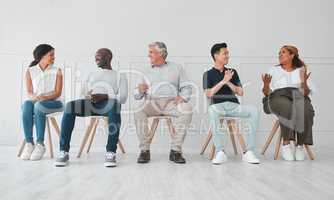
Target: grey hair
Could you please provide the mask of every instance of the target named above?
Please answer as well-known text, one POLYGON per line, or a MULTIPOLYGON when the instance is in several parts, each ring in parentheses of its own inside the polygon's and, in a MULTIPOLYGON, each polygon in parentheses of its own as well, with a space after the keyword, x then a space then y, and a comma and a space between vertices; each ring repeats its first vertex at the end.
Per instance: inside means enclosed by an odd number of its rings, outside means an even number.
POLYGON ((149 47, 153 47, 160 53, 161 53, 163 58, 166 59, 168 54, 167 47, 165 43, 161 42, 154 42, 150 44, 149 43, 149 47))

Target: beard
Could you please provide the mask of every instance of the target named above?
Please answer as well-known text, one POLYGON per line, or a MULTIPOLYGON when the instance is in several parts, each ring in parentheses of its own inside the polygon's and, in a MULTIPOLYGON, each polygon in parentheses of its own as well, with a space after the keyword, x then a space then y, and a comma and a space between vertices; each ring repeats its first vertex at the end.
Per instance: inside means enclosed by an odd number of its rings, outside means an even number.
POLYGON ((101 68, 106 68, 109 64, 109 62, 105 59, 101 59, 100 62, 97 63, 98 67, 101 68))

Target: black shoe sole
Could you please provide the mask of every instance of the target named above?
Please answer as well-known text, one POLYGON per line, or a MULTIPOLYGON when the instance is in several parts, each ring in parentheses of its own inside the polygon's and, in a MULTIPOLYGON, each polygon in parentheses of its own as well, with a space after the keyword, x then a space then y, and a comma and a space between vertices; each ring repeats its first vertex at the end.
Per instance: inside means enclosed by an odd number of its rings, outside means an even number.
POLYGON ((146 161, 137 161, 138 164, 145 164, 150 162, 150 160, 146 161))
POLYGON ((169 159, 170 161, 175 163, 178 164, 186 164, 186 161, 179 162, 175 161, 176 160, 170 157, 169 159))

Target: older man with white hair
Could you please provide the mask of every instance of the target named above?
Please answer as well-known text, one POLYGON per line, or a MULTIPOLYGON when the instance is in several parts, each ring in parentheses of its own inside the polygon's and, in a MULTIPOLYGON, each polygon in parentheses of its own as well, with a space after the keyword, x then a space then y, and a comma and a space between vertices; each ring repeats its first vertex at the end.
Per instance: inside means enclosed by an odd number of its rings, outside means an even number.
POLYGON ((173 116, 173 123, 176 133, 171 139, 171 149, 169 157, 170 161, 181 164, 186 162, 182 154, 182 146, 186 134, 186 130, 190 123, 192 118, 192 106, 188 102, 192 92, 192 88, 181 65, 167 61, 166 60, 168 54, 166 45, 162 42, 154 42, 149 45, 149 57, 151 66, 143 73, 143 77, 136 87, 134 96, 136 100, 144 99, 145 101, 144 106, 134 114, 136 125, 136 129, 139 140, 139 147, 141 151, 137 161, 139 163, 148 163, 150 160, 150 137, 148 129, 148 118, 155 116, 173 116))

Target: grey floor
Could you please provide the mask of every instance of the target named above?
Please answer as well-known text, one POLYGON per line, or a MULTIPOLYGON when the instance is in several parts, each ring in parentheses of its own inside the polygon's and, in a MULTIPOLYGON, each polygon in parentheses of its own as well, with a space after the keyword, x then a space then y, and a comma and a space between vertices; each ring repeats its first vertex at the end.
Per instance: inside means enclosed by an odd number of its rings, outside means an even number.
POLYGON ((94 146, 90 154, 84 154, 80 160, 75 158, 77 147, 72 148, 70 167, 64 168, 53 168, 53 162, 47 154, 42 161, 35 162, 18 160, 15 156, 17 150, 17 146, 0 146, 0 200, 26 200, 30 199, 39 200, 46 199, 50 200, 67 199, 73 200, 124 199, 150 199, 155 200, 162 199, 189 200, 196 199, 200 200, 227 199, 266 199, 280 200, 285 199, 318 199, 325 200, 334 199, 334 147, 322 145, 321 150, 315 147, 316 161, 291 162, 273 161, 272 146, 266 155, 260 157, 262 162, 260 165, 252 165, 241 162, 239 156, 234 157, 231 153, 229 162, 220 166, 212 166, 208 159, 208 155, 200 156, 197 149, 191 148, 185 149, 185 155, 188 161, 187 165, 176 165, 168 161, 168 146, 160 145, 158 140, 152 151, 152 163, 145 165, 136 164, 137 149, 126 144, 127 154, 118 154, 119 164, 117 168, 104 168, 103 163, 103 146, 94 146))

